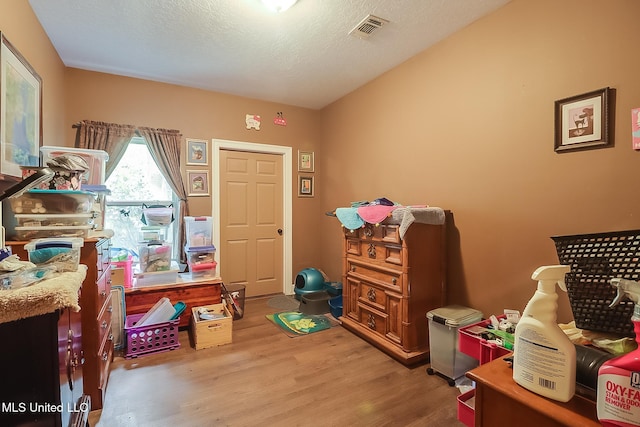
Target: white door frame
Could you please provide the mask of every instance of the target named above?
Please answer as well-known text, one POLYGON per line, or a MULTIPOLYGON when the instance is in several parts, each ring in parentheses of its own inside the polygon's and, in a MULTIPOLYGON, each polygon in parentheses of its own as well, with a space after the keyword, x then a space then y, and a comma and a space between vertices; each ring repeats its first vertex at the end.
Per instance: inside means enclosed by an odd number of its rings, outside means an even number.
MULTIPOLYGON (((294 295, 294 286, 292 276, 292 169, 292 148, 290 147, 272 145, 228 140, 212 139, 212 193, 212 213, 214 229, 213 241, 216 248, 220 248, 220 166, 220 149, 282 155, 283 159, 282 167, 283 183, 283 240, 283 293, 287 295, 294 295)), ((222 277, 223 265, 218 265, 218 274, 222 277)))

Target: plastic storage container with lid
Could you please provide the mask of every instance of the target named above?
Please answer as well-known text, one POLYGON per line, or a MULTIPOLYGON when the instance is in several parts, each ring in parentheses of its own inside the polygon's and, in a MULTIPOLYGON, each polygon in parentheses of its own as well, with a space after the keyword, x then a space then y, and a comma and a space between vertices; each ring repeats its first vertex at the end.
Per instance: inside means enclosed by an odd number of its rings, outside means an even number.
POLYGON ((451 305, 429 311, 427 315, 429 327, 429 342, 431 366, 426 370, 430 374, 437 373, 445 377, 450 385, 454 385, 456 379, 478 365, 478 361, 458 350, 458 328, 480 321, 483 313, 474 309, 457 305, 451 305))
POLYGON ((55 265, 58 272, 69 271, 77 271, 80 259, 80 254, 81 248, 84 244, 84 239, 80 238, 43 238, 30 241, 24 247, 28 254, 29 261, 39 266, 46 265, 55 265))
POLYGON ((60 214, 89 213, 93 205, 96 195, 90 192, 74 190, 30 190, 17 197, 9 198, 13 214, 60 214))
POLYGON ((101 185, 105 184, 105 177, 106 163, 109 158, 108 153, 102 150, 84 149, 69 147, 43 146, 39 148, 42 156, 42 164, 46 165, 48 160, 52 159, 59 156, 70 154, 76 155, 82 157, 90 168, 81 176, 81 184, 97 185, 101 185))
POLYGON ((186 248, 201 247, 212 245, 213 230, 212 217, 203 216, 201 217, 195 217, 188 216, 184 217, 186 237, 186 248))

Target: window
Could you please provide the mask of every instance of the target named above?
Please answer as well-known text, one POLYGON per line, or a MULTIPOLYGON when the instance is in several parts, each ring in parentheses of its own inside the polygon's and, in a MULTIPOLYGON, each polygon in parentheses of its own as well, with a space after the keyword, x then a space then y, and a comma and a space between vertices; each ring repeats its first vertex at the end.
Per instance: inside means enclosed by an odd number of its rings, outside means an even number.
MULTIPOLYGON (((139 243, 142 239, 145 225, 141 220, 142 214, 142 205, 170 205, 177 206, 177 200, 172 190, 155 163, 143 138, 135 136, 129 143, 123 156, 113 172, 106 181, 106 186, 112 193, 106 198, 105 227, 114 231, 112 242, 112 247, 128 249, 137 254, 139 243)), ((166 236, 165 240, 169 242, 175 241, 174 234, 174 220, 171 225, 158 231, 166 236)), ((177 248, 173 247, 173 259, 177 259, 177 248)))

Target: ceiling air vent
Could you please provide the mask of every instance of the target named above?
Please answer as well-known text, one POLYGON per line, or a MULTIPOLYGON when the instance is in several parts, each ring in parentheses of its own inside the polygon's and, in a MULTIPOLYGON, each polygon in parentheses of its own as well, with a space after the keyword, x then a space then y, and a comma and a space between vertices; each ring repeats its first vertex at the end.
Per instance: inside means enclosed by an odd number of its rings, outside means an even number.
POLYGON ((362 39, 366 39, 370 37, 375 31, 379 29, 385 24, 389 23, 389 21, 378 17, 373 15, 369 15, 364 19, 354 28, 348 34, 358 37, 362 39))

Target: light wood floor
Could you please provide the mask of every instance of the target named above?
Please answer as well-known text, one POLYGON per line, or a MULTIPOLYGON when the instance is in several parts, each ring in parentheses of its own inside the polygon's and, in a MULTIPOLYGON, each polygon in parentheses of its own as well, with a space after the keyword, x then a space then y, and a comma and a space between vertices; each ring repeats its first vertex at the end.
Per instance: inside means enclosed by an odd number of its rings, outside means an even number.
POLYGON ((339 326, 307 336, 290 338, 267 320, 264 315, 278 311, 267 304, 269 297, 245 300, 245 316, 233 323, 233 343, 218 347, 196 351, 191 345, 188 331, 180 331, 181 349, 129 360, 117 356, 112 366, 104 408, 90 413, 90 425, 100 427, 221 426, 464 426, 456 418, 457 388, 448 386, 444 379, 426 374, 425 365, 409 369, 351 333, 339 326))

